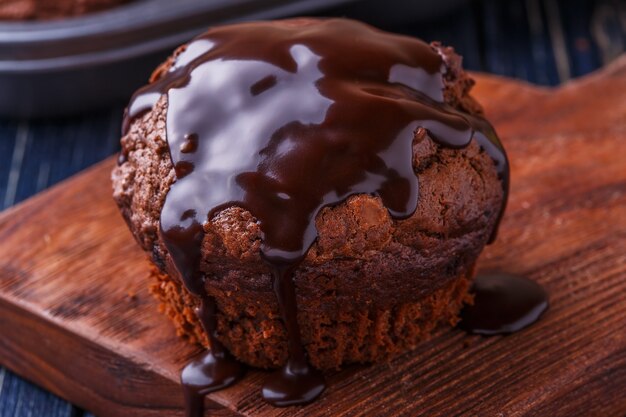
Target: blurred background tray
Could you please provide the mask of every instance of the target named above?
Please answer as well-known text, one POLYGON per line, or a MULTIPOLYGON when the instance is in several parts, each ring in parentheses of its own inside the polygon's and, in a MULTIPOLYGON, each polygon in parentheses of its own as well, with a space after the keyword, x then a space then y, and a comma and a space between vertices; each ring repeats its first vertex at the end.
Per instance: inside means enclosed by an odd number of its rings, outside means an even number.
POLYGON ((174 48, 201 33, 212 24, 322 13, 333 7, 336 14, 358 14, 363 20, 374 19, 380 24, 392 25, 398 22, 406 22, 406 16, 417 17, 423 20, 446 11, 465 0, 440 0, 436 2, 389 0, 385 2, 348 0, 143 0, 128 3, 108 10, 73 18, 44 21, 0 22, 0 114, 8 116, 55 116, 108 107, 123 102, 133 91, 146 82, 146 77, 174 48), (342 10, 341 5, 354 4, 354 9, 342 10), (381 5, 385 7, 386 13, 381 13, 381 5))

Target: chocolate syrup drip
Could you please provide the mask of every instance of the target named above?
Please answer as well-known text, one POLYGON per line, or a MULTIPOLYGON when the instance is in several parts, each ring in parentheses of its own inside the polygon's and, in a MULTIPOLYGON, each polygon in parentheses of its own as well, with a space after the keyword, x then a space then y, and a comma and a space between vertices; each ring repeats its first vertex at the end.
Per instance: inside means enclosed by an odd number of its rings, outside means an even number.
POLYGON ((181 382, 183 387, 186 405, 186 417, 204 417, 204 396, 209 393, 229 386, 242 377, 245 372, 244 366, 233 358, 216 338, 215 301, 205 293, 201 298, 201 303, 196 312, 209 339, 210 348, 185 366, 181 374, 181 382))
POLYGON ((278 261, 269 261, 273 268, 273 285, 280 308, 281 315, 288 333, 288 362, 267 381, 262 390, 262 396, 268 402, 276 406, 302 405, 311 402, 323 392, 326 386, 323 374, 309 365, 301 338, 297 317, 296 293, 293 278, 293 268, 298 264, 293 262, 285 263, 278 261))
POLYGON ((474 294, 474 304, 465 306, 461 313, 460 327, 468 332, 487 336, 492 335, 513 333, 531 325, 546 311, 549 305, 547 292, 540 285, 533 281, 523 277, 499 273, 501 274, 480 275, 475 279, 472 290, 474 294))
POLYGON ((491 125, 486 120, 478 118, 472 118, 472 125, 474 129, 474 134, 473 138, 481 147, 486 152, 490 155, 495 165, 496 171, 502 184, 504 193, 500 209, 497 215, 496 221, 489 237, 488 244, 493 243, 497 237, 498 229, 508 201, 509 181, 510 181, 509 172, 509 165, 507 156, 502 147, 495 131, 491 125))
POLYGON ((474 138, 494 160, 506 192, 508 188, 508 168, 504 152, 489 123, 445 104, 443 99, 442 58, 432 46, 411 38, 384 33, 354 21, 335 19, 249 23, 215 28, 193 41, 164 76, 136 93, 127 110, 123 129, 128 130, 131 120, 150 109, 163 94, 167 94, 167 140, 177 179, 170 189, 161 213, 161 233, 183 282, 192 293, 200 296, 204 291, 199 265, 204 223, 221 210, 235 204, 253 213, 263 231, 261 253, 272 273, 277 300, 288 335, 289 359, 284 368, 270 378, 263 390, 264 398, 276 405, 302 404, 312 400, 324 390, 323 377, 308 364, 298 325, 294 272, 317 236, 314 219, 322 207, 339 204, 353 194, 378 195, 393 218, 404 219, 415 213, 419 184, 412 165, 412 146, 416 129, 426 128, 431 138, 444 147, 463 148, 474 138))

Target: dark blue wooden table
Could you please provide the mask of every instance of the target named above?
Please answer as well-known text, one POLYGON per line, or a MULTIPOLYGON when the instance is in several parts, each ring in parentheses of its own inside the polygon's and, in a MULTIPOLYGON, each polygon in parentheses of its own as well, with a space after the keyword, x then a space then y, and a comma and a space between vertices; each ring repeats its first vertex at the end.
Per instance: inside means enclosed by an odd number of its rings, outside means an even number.
MULTIPOLYGON (((398 21, 383 28, 417 36, 427 40, 439 40, 454 47, 463 55, 466 68, 513 77, 544 85, 554 85, 585 74, 609 62, 624 51, 626 43, 626 2, 618 0, 514 0, 508 1, 484 0, 470 2, 447 14, 425 22, 418 19, 398 21)), ((118 150, 122 104, 107 110, 64 119, 46 120, 0 120, 0 208, 7 208, 113 154, 118 150)), ((0 417, 78 417, 91 415, 0 367, 0 417)), ((325 13, 331 15, 351 15, 355 9, 334 9, 325 13)), ((11 337, 3 333, 0 337, 11 337)))

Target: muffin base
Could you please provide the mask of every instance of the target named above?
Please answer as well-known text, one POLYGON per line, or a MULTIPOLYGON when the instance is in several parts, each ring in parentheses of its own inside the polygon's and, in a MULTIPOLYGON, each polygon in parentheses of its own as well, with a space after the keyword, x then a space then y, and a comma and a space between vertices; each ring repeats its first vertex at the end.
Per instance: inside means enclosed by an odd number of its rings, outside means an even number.
MULTIPOLYGON (((472 301, 469 291, 474 268, 470 268, 468 273, 450 281, 427 296, 413 302, 402 303, 386 308, 371 307, 367 309, 344 306, 337 315, 330 316, 322 311, 299 310, 298 317, 304 345, 312 365, 322 370, 337 369, 344 364, 377 362, 413 348, 419 343, 429 338, 435 328, 446 324, 453 326, 458 322, 458 315, 463 304, 472 301)), ((218 339, 241 361, 252 366, 262 368, 273 368, 281 366, 287 361, 286 331, 279 316, 268 306, 259 305, 234 312, 231 306, 240 304, 235 292, 216 297, 218 326, 218 339)), ((208 339, 194 311, 199 301, 184 288, 179 281, 153 267, 152 276, 156 282, 151 285, 151 292, 160 302, 160 310, 174 322, 177 334, 205 347, 209 346, 208 339)))

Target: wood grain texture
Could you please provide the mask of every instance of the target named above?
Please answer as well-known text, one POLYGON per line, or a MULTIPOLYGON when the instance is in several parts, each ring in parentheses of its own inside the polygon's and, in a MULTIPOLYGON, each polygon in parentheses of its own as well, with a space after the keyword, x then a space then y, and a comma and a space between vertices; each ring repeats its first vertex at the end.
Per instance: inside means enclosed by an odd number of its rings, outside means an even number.
MULTIPOLYGON (((626 56, 606 70, 553 91, 495 77, 479 75, 476 93, 501 135, 511 159, 512 181, 510 201, 498 241, 484 252, 479 266, 483 270, 502 270, 526 275, 542 283, 550 292, 552 308, 534 327, 507 337, 483 338, 444 328, 417 349, 382 365, 353 367, 329 376, 329 388, 319 401, 307 407, 275 409, 262 402, 259 389, 266 373, 253 371, 237 386, 213 394, 207 399, 208 415, 283 416, 418 416, 482 415, 521 416, 624 416, 626 410, 626 182, 626 56)), ((156 303, 148 293, 148 264, 129 233, 110 196, 109 173, 113 163, 111 159, 0 215, 0 363, 101 417, 134 416, 182 416, 182 398, 178 384, 178 370, 198 350, 177 339, 168 320, 158 313, 156 303)))

